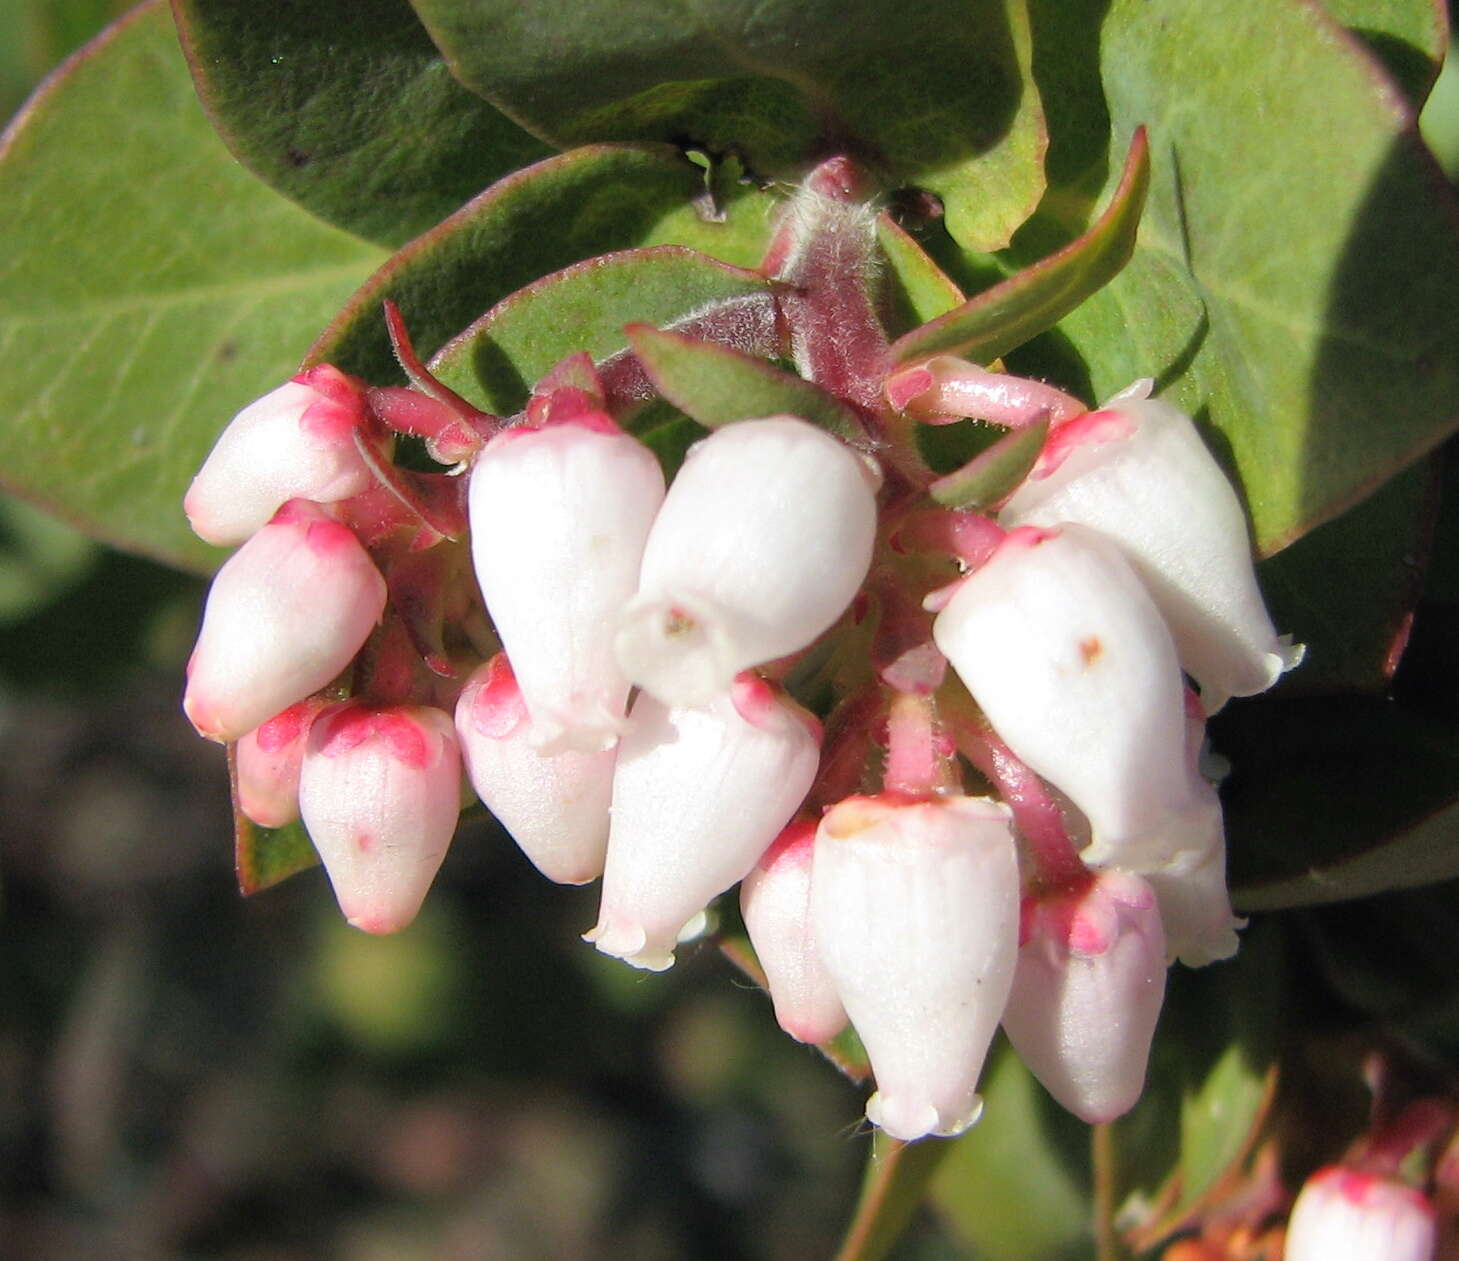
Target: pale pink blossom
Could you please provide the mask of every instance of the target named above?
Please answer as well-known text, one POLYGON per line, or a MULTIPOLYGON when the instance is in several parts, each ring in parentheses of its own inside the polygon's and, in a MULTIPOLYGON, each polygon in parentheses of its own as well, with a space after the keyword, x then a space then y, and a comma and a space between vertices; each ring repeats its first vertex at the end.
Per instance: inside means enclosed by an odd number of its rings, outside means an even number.
POLYGON ((289 707, 239 739, 235 751, 235 784, 238 808, 257 825, 272 828, 282 827, 299 817, 298 796, 299 776, 309 728, 323 702, 306 700, 289 707))
POLYGON ((1437 1243, 1436 1209, 1423 1193, 1394 1179, 1338 1166, 1328 1166, 1311 1175, 1294 1205, 1286 1232, 1285 1261, 1432 1261, 1437 1243))

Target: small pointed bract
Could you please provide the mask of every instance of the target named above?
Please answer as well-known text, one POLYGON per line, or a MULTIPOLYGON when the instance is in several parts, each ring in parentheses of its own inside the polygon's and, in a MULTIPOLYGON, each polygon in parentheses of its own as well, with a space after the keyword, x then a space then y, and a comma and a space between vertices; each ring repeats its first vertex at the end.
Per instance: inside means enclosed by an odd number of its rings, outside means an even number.
POLYGON ((807 422, 788 416, 728 424, 692 448, 674 481, 648 539, 637 594, 621 620, 616 642, 617 658, 627 677, 668 705, 701 705, 725 690, 738 672, 802 649, 833 624, 850 603, 867 573, 876 527, 875 471, 844 444, 807 422))
POLYGON ((315 504, 292 499, 220 568, 209 591, 198 641, 189 663, 184 709, 200 735, 219 741, 237 740, 289 706, 325 686, 351 662, 382 615, 388 595, 385 580, 353 533, 315 504))
POLYGON ((1122 398, 1101 411, 1074 419, 1052 431, 1041 464, 1010 499, 998 518, 1003 526, 1078 524, 1092 528, 1118 543, 1135 566, 1170 627, 1184 668, 1198 681, 1206 713, 1216 712, 1229 697, 1261 693, 1301 660, 1302 650, 1276 634, 1257 585, 1245 517, 1237 494, 1186 415, 1161 399, 1122 398))
POLYGON ((740 901, 744 923, 764 973, 778 1023, 793 1039, 810 1044, 826 1042, 841 1031, 848 1019, 816 944, 811 916, 811 891, 816 822, 802 819, 789 825, 741 883, 740 901))
POLYGON ((309 727, 324 703, 318 700, 304 700, 288 708, 239 739, 235 753, 237 805, 247 817, 262 827, 280 828, 299 817, 298 798, 299 777, 309 727))
POLYGON ((356 383, 329 365, 320 365, 301 374, 243 409, 223 431, 184 497, 184 510, 195 533, 209 543, 227 546, 239 544, 265 525, 283 503, 296 497, 326 504, 358 495, 372 485, 372 477, 354 442, 354 432, 364 417, 364 394, 356 383))
POLYGON ((591 412, 538 429, 519 427, 500 433, 485 446, 473 466, 468 494, 473 562, 484 600, 510 660, 532 721, 531 740, 546 751, 597 751, 611 747, 618 737, 629 686, 613 657, 612 627, 636 588, 645 540, 665 492, 662 472, 652 453, 601 413, 591 412))
POLYGON ((559 883, 582 884, 602 874, 607 841, 615 750, 542 754, 529 740, 530 719, 506 656, 500 653, 472 674, 461 693, 455 713, 463 762, 480 798, 542 874, 559 883))
POLYGON ((448 714, 430 707, 374 706, 351 700, 322 712, 311 728, 299 781, 302 819, 328 874, 342 912, 351 925, 369 933, 391 933, 406 927, 415 917, 447 851, 460 809, 460 762, 455 729, 448 714))
POLYGON ((745 876, 798 809, 815 778, 819 757, 819 727, 813 718, 758 679, 747 675, 706 706, 669 708, 645 692, 636 698, 618 753, 613 789, 610 833, 598 923, 585 937, 602 951, 642 968, 659 971, 673 965, 675 945, 684 926, 714 898, 745 876))
POLYGON ((953 796, 925 800, 851 797, 832 808, 821 821, 816 841, 812 902, 816 942, 845 1008, 870 1058, 878 1089, 867 1103, 866 1116, 894 1137, 905 1140, 958 1134, 976 1121, 982 1105, 975 1086, 1010 990, 1017 956, 1020 878, 1007 808, 988 799, 953 796))
POLYGON ((1073 889, 1031 895, 1024 900, 1017 971, 1002 1023, 1015 1050, 1053 1097, 1068 1110, 1089 1123, 1107 1122, 1130 1110, 1142 1092, 1149 1052, 1164 994, 1166 963, 1161 918, 1154 892, 1139 876, 1110 870, 1073 889))
POLYGON ((1139 866, 1161 862, 1205 840, 1204 817, 1196 807, 1205 785, 1186 754, 1187 736, 1182 675, 1163 619, 1118 547, 1091 530, 1071 525, 1050 531, 1026 526, 1011 533, 986 564, 965 578, 934 622, 933 637, 1002 739, 1019 759, 1066 794, 1090 821, 1094 838, 1081 857, 1090 865, 1139 866))
POLYGON ((1433 1205, 1423 1193, 1394 1179, 1338 1166, 1328 1166, 1314 1173, 1305 1184, 1293 1208, 1287 1229, 1284 1256, 1287 1261, 1433 1261, 1437 1241, 1436 1211, 1433 1205))

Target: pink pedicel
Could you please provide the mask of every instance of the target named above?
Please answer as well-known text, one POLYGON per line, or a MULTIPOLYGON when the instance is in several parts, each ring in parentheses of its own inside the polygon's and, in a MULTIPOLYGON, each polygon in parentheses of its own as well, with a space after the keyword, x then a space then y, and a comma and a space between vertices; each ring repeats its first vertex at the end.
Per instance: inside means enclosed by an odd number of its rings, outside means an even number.
POLYGON ((982 1110, 976 1083, 1011 987, 1016 962, 1019 914, 1019 866, 1007 808, 987 799, 947 795, 921 800, 887 794, 845 799, 823 817, 817 833, 811 894, 815 942, 847 1013, 867 1050, 878 1088, 867 1104, 867 1118, 894 1137, 909 1141, 930 1135, 951 1136, 971 1126, 982 1110))
POLYGON ((199 637, 189 664, 184 709, 200 734, 219 741, 235 741, 295 703, 324 687, 349 665, 380 618, 386 603, 386 583, 355 536, 318 506, 297 499, 287 504, 221 567, 210 589, 199 637))
POLYGON ((323 700, 309 699, 292 706, 240 738, 235 752, 237 807, 257 825, 272 828, 283 827, 298 817, 298 784, 308 730, 315 716, 324 705, 323 700))
POLYGON ((1165 942, 1156 896, 1146 881, 1128 873, 1110 871, 1088 878, 1071 888, 1036 893, 1023 898, 1018 964, 1002 1024, 1019 1056, 1062 1106, 1089 1123, 1111 1121, 1131 1108, 1142 1092, 1149 1052, 1163 999, 1166 970, 1165 942))
POLYGON ((456 724, 463 760, 476 793, 542 874, 559 883, 583 884, 602 874, 607 843, 615 750, 544 754, 531 743, 527 710, 505 654, 499 654, 473 672, 462 691, 456 707, 456 724))
POLYGON ((789 824, 741 883, 740 904, 747 932, 764 973, 778 1024, 794 1039, 811 1044, 827 1042, 844 1028, 847 1019, 834 984, 821 959, 811 919, 811 887, 817 822, 804 818, 789 824))
POLYGON ((342 912, 352 925, 370 933, 391 933, 406 927, 415 917, 450 843, 459 810, 460 763, 454 726, 445 712, 422 706, 375 706, 352 700, 323 711, 310 730, 300 778, 300 813, 327 871, 342 912))
POLYGON ((887 399, 896 410, 910 412, 925 423, 946 423, 966 417, 1019 429, 1046 418, 1058 426, 1086 413, 1083 403, 1060 390, 1042 382, 996 372, 950 356, 939 356, 892 374, 885 385, 887 399))
POLYGON ((364 393, 358 384, 330 366, 321 365, 284 384, 240 412, 222 433, 185 495, 184 510, 195 533, 206 541, 223 546, 240 544, 265 525, 283 503, 296 497, 322 503, 352 498, 373 485, 373 479, 355 444, 354 433, 365 417, 364 393))
POLYGON ((1432 1261, 1437 1243, 1436 1210, 1425 1194, 1395 1179, 1339 1166, 1328 1166, 1313 1174, 1305 1184, 1293 1208, 1286 1232, 1285 1261, 1432 1261))

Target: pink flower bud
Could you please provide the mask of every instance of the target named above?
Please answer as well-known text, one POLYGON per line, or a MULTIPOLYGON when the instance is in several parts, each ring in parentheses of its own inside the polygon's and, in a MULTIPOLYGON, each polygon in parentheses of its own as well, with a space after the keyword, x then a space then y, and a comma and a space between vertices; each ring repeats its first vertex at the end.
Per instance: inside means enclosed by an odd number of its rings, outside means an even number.
POLYGON ((1199 682, 1205 711, 1213 713, 1229 698, 1262 692, 1301 660, 1302 649, 1277 636, 1256 583, 1245 519, 1238 497, 1187 417, 1162 399, 1122 398, 1107 409, 1073 420, 1052 434, 1042 464, 1009 501, 998 519, 1004 526, 1051 526, 1069 522, 1091 527, 1117 542, 1137 569, 1171 629, 1184 668, 1199 682))
POLYGON ((386 583, 353 533, 313 504, 294 499, 221 567, 210 589, 199 637, 189 665, 184 710, 200 734, 218 741, 233 741, 328 683, 349 664, 379 620, 386 602, 386 583))
POLYGON ((613 788, 611 825, 598 924, 584 936, 603 952, 657 972, 673 965, 675 944, 684 926, 714 898, 746 875, 801 804, 816 774, 820 734, 815 720, 755 677, 737 679, 731 691, 702 708, 669 708, 645 692, 637 697, 619 750, 613 788))
POLYGON ((305 826, 325 866, 343 914, 350 924, 369 933, 398 932, 414 919, 449 846, 459 812, 460 766, 455 729, 449 716, 435 708, 403 706, 375 707, 351 700, 324 711, 311 727, 300 778, 300 808, 305 826))
POLYGON ((1013 980, 1018 938, 1019 874, 1007 808, 986 799, 950 796, 924 801, 852 797, 833 807, 822 820, 816 840, 812 908, 817 943, 846 1010, 869 1055, 878 1087, 866 1107, 866 1116, 892 1136, 906 1140, 959 1133, 975 1122, 983 1106, 975 1087, 1013 980))
POLYGON ((612 749, 588 753, 570 751, 544 756, 528 739, 530 719, 506 656, 499 654, 471 675, 456 706, 456 724, 463 759, 476 792, 541 873, 559 883, 582 884, 602 874, 607 838, 615 753, 612 749))
POLYGON ((985 565, 964 580, 933 624, 934 638, 1010 750, 1023 762, 1064 792, 1089 819, 1094 840, 1082 855, 1090 865, 1140 866, 1163 862, 1180 851, 1205 842, 1204 819, 1191 811, 1205 785, 1187 756, 1183 677, 1162 618, 1118 547, 1093 531, 1071 525, 1052 532, 1028 527, 1013 532, 985 565))
POLYGON ((473 560, 484 599, 512 665, 532 721, 531 740, 547 751, 596 751, 613 746, 621 725, 629 686, 612 658, 612 626, 636 587, 645 539, 664 494, 663 475, 652 452, 594 412, 581 421, 558 422, 540 430, 517 428, 498 435, 480 452, 471 474, 469 502, 473 560))
POLYGON ((1025 898, 1017 969, 1002 1025, 1016 1051, 1050 1093, 1065 1108, 1089 1123, 1108 1121, 1125 1113, 1139 1099, 1165 986, 1165 945, 1155 893, 1141 877, 1111 870, 1077 889, 1025 898))
POLYGON ((744 922, 765 976, 779 1026, 794 1038, 804 1043, 822 1043, 837 1035, 848 1021, 831 978, 820 957, 811 921, 811 889, 816 823, 804 819, 788 826, 742 882, 740 900, 744 922))
POLYGON ((852 600, 867 573, 877 522, 874 473, 849 447, 810 424, 788 416, 729 424, 694 447, 676 477, 648 539, 637 594, 623 618, 616 642, 617 659, 628 677, 668 705, 700 705, 727 688, 737 672, 802 649, 834 623, 852 600))
POLYGON ((305 700, 288 708, 239 739, 235 752, 236 789, 239 809, 251 820, 262 827, 277 828, 285 826, 299 816, 298 797, 299 776, 309 727, 322 706, 321 701, 305 700))
POLYGON ((195 533, 210 543, 228 546, 240 543, 266 524, 282 504, 295 497, 325 503, 353 497, 371 486, 371 476, 354 443, 354 432, 364 415, 363 395, 357 386, 339 370, 323 364, 298 376, 242 410, 222 433, 184 497, 184 510, 195 533))
POLYGON ((1294 1206, 1286 1232, 1285 1261, 1432 1261, 1437 1243, 1436 1214, 1431 1202, 1419 1191, 1393 1179, 1331 1165, 1314 1173, 1304 1186, 1294 1206))

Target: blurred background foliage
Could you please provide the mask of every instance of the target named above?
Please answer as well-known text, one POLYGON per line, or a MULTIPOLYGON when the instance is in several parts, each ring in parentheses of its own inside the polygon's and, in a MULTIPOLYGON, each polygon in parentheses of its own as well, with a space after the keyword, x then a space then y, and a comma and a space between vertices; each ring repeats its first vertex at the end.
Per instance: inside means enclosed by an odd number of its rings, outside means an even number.
MULTIPOLYGON (((853 1204, 868 1145, 860 1091, 776 1030, 767 1005, 708 945, 687 950, 668 976, 634 974, 577 943, 594 916, 594 891, 549 888, 489 822, 463 827, 420 922, 395 939, 373 940, 344 926, 318 869, 247 902, 234 893, 223 751, 198 741, 178 711, 181 677, 204 594, 199 580, 101 547, 18 501, 0 498, 0 1252, 0 1258, 350 1258, 811 1258, 831 1255, 853 1204)), ((1433 956, 1432 942, 1454 939, 1453 885, 1259 920, 1238 963, 1178 982, 1171 1002, 1199 1013, 1278 957, 1305 979, 1287 995, 1280 1027, 1270 1006, 1256 1017, 1296 1064, 1280 1106, 1297 1107, 1303 1090, 1323 1098, 1335 1131, 1363 1106, 1322 1094, 1333 1060, 1378 1025, 1449 1088, 1459 1040, 1452 965, 1433 956)), ((1028 1127, 1052 1111, 1007 1057, 990 1076, 989 1135, 1005 1159, 1048 1162, 1045 1203, 1011 1208, 985 1154, 965 1143, 944 1166, 940 1193, 891 1254, 902 1261, 975 1261, 983 1247, 1028 1257, 1066 1243, 1088 1190, 1089 1166, 1072 1134, 1073 1166, 1026 1147, 1028 1127)), ((0 1, 0 116, 9 116, 51 66, 124 9, 117 0, 0 1)), ((1459 174, 1459 75, 1452 55, 1424 119, 1426 135, 1451 178, 1459 174)), ((1459 590, 1437 588, 1414 637, 1427 679, 1453 652, 1459 590)), ((1452 555, 1459 516, 1448 504, 1437 545, 1452 555)), ((1190 1047, 1157 1043, 1156 1061, 1187 1062, 1190 1047)), ((1454 710, 1459 685, 1424 702, 1454 710)))

